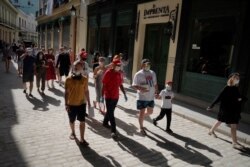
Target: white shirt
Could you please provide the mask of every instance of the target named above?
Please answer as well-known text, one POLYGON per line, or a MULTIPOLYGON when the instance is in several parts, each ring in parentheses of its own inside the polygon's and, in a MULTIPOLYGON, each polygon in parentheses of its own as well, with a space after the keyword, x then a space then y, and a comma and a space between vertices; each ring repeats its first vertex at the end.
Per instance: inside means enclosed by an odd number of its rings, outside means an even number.
POLYGON ((134 77, 132 86, 140 86, 148 89, 148 91, 146 92, 142 92, 138 90, 137 91, 137 100, 147 101, 151 101, 154 100, 155 90, 155 86, 157 83, 156 74, 154 73, 156 72, 150 71, 141 70, 137 72, 134 77))
POLYGON ((160 95, 162 99, 161 108, 167 109, 171 109, 172 107, 172 100, 174 97, 174 93, 170 90, 171 91, 164 89, 160 92, 159 96, 160 95))

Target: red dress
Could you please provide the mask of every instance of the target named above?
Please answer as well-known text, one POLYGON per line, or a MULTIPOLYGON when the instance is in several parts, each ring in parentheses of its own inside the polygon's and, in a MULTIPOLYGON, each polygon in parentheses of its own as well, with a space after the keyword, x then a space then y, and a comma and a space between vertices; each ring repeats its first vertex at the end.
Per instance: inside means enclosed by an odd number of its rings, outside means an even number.
POLYGON ((48 66, 46 76, 46 80, 55 80, 56 78, 54 63, 55 59, 55 56, 50 54, 46 54, 45 57, 48 63, 48 66))

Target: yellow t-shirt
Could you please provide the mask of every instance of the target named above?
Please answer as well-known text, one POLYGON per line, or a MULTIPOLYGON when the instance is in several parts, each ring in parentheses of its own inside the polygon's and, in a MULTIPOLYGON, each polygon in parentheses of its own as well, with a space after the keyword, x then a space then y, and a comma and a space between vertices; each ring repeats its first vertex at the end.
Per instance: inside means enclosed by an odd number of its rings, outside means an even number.
POLYGON ((76 79, 71 78, 73 77, 68 77, 65 82, 65 93, 67 93, 67 99, 66 104, 69 105, 74 106, 78 106, 83 104, 86 103, 85 91, 86 92, 88 88, 88 79, 86 77, 82 77, 80 80, 76 79))

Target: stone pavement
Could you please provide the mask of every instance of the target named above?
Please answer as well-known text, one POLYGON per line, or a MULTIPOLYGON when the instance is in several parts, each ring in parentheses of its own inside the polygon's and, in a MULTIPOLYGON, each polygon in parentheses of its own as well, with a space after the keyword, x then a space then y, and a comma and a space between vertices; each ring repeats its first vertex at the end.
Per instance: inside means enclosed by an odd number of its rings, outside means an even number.
MULTIPOLYGON (((70 131, 68 124, 68 118, 64 109, 63 88, 56 85, 55 89, 46 90, 46 96, 42 97, 37 91, 35 86, 33 92, 34 98, 29 98, 23 94, 21 78, 18 78, 14 67, 12 66, 11 73, 5 73, 3 63, 0 63, 0 70, 0 166, 5 167, 9 166, 22 167, 78 167, 101 166, 99 167, 114 166, 118 167, 171 166, 234 166, 241 167, 249 166, 250 162, 250 151, 249 146, 243 151, 233 149, 230 142, 231 138, 222 134, 218 134, 219 138, 214 138, 207 135, 208 129, 202 126, 184 118, 174 114, 172 122, 172 129, 175 135, 168 135, 164 130, 166 121, 165 118, 159 122, 158 128, 152 125, 152 118, 156 116, 159 112, 159 108, 156 107, 153 115, 145 121, 145 126, 148 134, 145 138, 139 133, 137 117, 137 112, 135 109, 135 99, 133 93, 129 93, 127 103, 121 95, 115 114, 118 130, 120 135, 118 143, 111 139, 109 130, 102 127, 102 122, 103 116, 97 111, 89 113, 89 117, 86 121, 86 140, 90 143, 90 147, 82 147, 77 144, 77 141, 73 141, 68 138, 70 131)), ((94 87, 90 85, 90 92, 92 101, 95 98, 94 87)), ((76 135, 79 136, 78 130, 76 135)))

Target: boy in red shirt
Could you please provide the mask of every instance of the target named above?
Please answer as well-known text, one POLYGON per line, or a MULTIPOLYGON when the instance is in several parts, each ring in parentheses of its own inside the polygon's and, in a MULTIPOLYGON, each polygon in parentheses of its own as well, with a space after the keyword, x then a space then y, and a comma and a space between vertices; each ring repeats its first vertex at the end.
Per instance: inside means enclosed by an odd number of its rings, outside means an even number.
POLYGON ((115 139, 117 138, 116 129, 116 125, 115 121, 114 112, 116 106, 119 98, 119 89, 122 84, 123 81, 122 74, 120 71, 121 67, 121 61, 119 60, 114 60, 112 63, 112 68, 106 71, 106 73, 105 73, 102 81, 103 83, 103 87, 102 92, 104 96, 106 103, 107 112, 104 118, 103 125, 104 126, 109 128, 108 121, 110 121, 111 127, 111 136, 114 140, 115 139))

